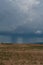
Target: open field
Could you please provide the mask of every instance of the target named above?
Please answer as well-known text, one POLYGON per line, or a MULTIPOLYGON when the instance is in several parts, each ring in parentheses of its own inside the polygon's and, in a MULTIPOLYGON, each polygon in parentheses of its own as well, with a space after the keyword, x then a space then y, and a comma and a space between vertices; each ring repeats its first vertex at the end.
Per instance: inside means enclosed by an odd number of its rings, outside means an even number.
POLYGON ((0 44, 0 65, 43 65, 43 44, 0 44))

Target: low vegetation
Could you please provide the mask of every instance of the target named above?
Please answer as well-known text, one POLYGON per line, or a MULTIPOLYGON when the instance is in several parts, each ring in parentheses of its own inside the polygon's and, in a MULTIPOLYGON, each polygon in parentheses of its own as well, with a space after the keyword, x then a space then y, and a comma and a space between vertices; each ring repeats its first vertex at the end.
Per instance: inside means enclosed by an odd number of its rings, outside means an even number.
POLYGON ((43 65, 43 43, 42 45, 38 44, 0 44, 0 65, 43 65))

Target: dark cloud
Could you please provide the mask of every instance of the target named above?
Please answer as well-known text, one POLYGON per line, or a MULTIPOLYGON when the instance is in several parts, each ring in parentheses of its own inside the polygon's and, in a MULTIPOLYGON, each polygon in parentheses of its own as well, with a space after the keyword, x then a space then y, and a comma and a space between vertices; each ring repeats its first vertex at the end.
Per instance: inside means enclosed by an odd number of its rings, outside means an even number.
POLYGON ((27 32, 25 31, 30 32, 28 31, 35 32, 37 30, 42 30, 43 32, 43 1, 41 0, 42 1, 38 0, 0 0, 0 31, 12 31, 16 32, 14 31, 18 32, 22 31, 20 32, 27 32))

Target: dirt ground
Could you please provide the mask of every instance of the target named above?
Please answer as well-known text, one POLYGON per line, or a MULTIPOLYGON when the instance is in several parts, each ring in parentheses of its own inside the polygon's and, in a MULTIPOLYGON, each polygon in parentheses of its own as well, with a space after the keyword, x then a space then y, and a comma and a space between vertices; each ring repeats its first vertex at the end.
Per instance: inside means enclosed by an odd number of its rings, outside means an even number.
POLYGON ((43 65, 43 44, 0 44, 0 65, 43 65))

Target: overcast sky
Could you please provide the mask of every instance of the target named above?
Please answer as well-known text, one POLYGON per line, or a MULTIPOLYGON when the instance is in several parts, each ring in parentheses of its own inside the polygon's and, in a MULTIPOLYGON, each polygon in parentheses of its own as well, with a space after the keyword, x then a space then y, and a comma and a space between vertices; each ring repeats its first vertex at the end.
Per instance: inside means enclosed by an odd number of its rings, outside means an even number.
POLYGON ((39 33, 43 33, 43 0, 0 0, 0 31, 12 31, 16 32, 14 31, 19 32, 27 32, 25 31, 30 32, 39 33))

